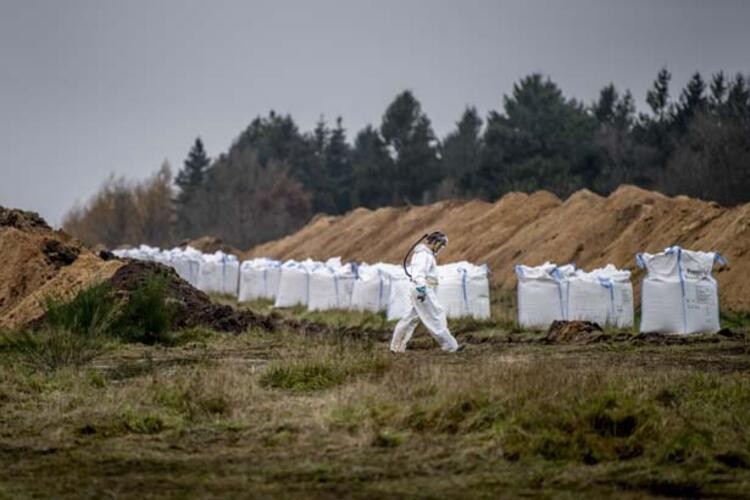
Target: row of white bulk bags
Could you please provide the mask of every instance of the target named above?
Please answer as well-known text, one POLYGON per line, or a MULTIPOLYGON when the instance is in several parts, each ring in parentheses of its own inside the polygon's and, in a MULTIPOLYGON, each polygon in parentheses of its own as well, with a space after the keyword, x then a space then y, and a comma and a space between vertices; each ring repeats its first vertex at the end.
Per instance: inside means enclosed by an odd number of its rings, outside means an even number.
POLYGON ((439 304, 445 309, 448 318, 469 317, 480 319, 486 319, 490 317, 489 273, 487 265, 477 266, 467 262, 459 262, 438 266, 439 285, 437 289, 437 296, 439 304))
POLYGON ((725 264, 724 260, 717 252, 703 252, 686 250, 674 245, 657 254, 642 253, 635 256, 639 266, 646 269, 647 274, 642 283, 641 332, 679 333, 683 334, 698 333, 714 333, 720 330, 719 311, 718 286, 711 273, 715 263, 725 264))
POLYGON ((387 310, 390 296, 391 284, 391 280, 390 275, 386 267, 382 263, 371 265, 361 264, 358 271, 358 279, 354 281, 350 309, 361 311, 380 312, 387 310))
POLYGON ((390 286, 388 304, 386 314, 387 320, 391 321, 400 319, 408 314, 412 307, 410 293, 413 285, 410 279, 406 274, 402 266, 394 265, 387 269, 390 277, 390 286))
POLYGON ((275 300, 279 286, 281 271, 281 264, 277 261, 265 258, 259 258, 242 262, 240 269, 240 274, 238 298, 239 301, 249 301, 261 299, 275 300))
POLYGON ((237 295, 239 279, 239 262, 236 256, 219 251, 213 254, 204 255, 199 267, 199 274, 197 282, 197 288, 208 293, 216 293, 237 295))
POLYGON ((588 272, 577 270, 572 274, 565 277, 562 283, 565 307, 565 320, 581 320, 595 322, 601 325, 610 325, 624 328, 633 326, 633 293, 629 270, 617 270, 613 265, 609 264, 605 267, 588 272))
POLYGON ((515 270, 518 279, 517 296, 518 322, 521 327, 536 329, 546 329, 553 321, 566 319, 566 288, 565 279, 574 274, 576 270, 573 264, 558 266, 553 263, 547 262, 539 266, 516 265, 515 270))
POLYGON ((313 311, 319 310, 346 309, 350 308, 353 289, 357 278, 357 266, 353 264, 340 265, 340 258, 337 263, 328 261, 326 265, 319 267, 310 273, 307 309, 313 311))
POLYGON ((291 260, 284 263, 281 267, 281 271, 277 293, 274 306, 280 308, 298 306, 307 306, 309 299, 310 274, 315 270, 324 265, 309 259, 302 262, 291 260))

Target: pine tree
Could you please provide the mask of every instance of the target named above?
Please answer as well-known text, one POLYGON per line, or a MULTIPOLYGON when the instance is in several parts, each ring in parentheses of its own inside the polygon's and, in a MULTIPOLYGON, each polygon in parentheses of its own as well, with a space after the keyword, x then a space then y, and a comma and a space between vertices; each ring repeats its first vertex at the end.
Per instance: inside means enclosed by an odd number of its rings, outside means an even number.
POLYGON ((394 188, 393 161, 381 136, 370 124, 363 129, 356 136, 352 153, 352 167, 353 179, 351 183, 352 192, 351 196, 352 206, 364 206, 370 208, 374 208, 390 204, 393 198, 392 193, 394 188))
POLYGON ((610 83, 610 84, 601 89, 599 97, 593 108, 594 115, 600 123, 610 123, 613 119, 615 112, 615 106, 618 100, 619 96, 614 84, 610 83))
POLYGON ((330 183, 332 190, 331 194, 335 204, 336 213, 342 213, 347 211, 352 207, 351 196, 352 166, 351 149, 346 140, 346 132, 342 125, 342 117, 339 116, 336 121, 336 127, 330 133, 327 143, 325 153, 325 171, 330 183))
POLYGON ((662 122, 668 117, 669 85, 671 78, 671 73, 664 67, 659 72, 656 79, 653 84, 653 88, 647 92, 646 101, 652 110, 658 121, 662 122))
POLYGON ((483 144, 481 135, 482 121, 475 107, 468 107, 456 125, 456 130, 448 134, 443 142, 442 153, 443 174, 447 181, 452 182, 454 189, 458 191, 446 195, 467 194, 472 194, 477 187, 476 175, 481 159, 483 144))
POLYGON ((181 169, 175 179, 179 192, 176 199, 177 230, 179 237, 187 237, 195 235, 194 232, 197 228, 196 208, 194 204, 197 192, 203 187, 210 161, 205 151, 202 140, 197 137, 181 169))
POLYGON ((710 101, 712 108, 717 109, 721 107, 724 104, 727 92, 727 84, 726 77, 723 71, 721 71, 713 75, 710 87, 710 101))
POLYGON ((676 116, 676 124, 680 133, 685 133, 691 122, 694 116, 706 109, 707 100, 705 95, 706 85, 700 73, 695 72, 681 94, 676 116))
POLYGON ((386 146, 392 151, 395 169, 394 174, 394 189, 392 193, 393 204, 416 203, 423 201, 425 194, 439 183, 440 177, 436 140, 428 117, 422 112, 421 105, 409 90, 398 95, 388 107, 383 117, 380 131, 386 146))
POLYGON ((504 95, 503 112, 492 111, 488 118, 484 136, 484 154, 479 173, 486 196, 494 198, 510 190, 530 191, 537 189, 549 189, 560 195, 565 196, 582 187, 588 187, 599 173, 600 166, 596 163, 592 141, 597 122, 576 100, 566 100, 557 84, 539 74, 533 74, 524 78, 514 86, 512 95, 504 95))

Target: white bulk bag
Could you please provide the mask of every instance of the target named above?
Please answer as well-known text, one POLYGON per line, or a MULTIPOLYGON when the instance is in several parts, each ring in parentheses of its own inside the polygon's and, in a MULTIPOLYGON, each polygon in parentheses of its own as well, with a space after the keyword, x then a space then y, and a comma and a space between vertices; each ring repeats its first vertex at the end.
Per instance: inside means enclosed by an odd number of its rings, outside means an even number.
POLYGON ((220 251, 210 255, 205 255, 199 267, 198 289, 208 293, 216 293, 236 295, 238 286, 239 276, 239 263, 237 257, 233 255, 229 255, 220 251))
POLYGON ((566 307, 564 299, 566 292, 564 280, 575 272, 575 266, 569 265, 559 267, 552 263, 547 262, 543 265, 532 267, 518 264, 515 268, 518 281, 518 321, 520 326, 525 328, 544 329, 548 328, 553 321, 566 319, 566 307))
POLYGON ((592 273, 598 276, 601 284, 609 289, 610 303, 609 312, 607 318, 607 324, 620 328, 629 328, 633 326, 634 318, 633 288, 631 281, 631 273, 627 270, 620 270, 609 263, 606 267, 592 271, 592 273))
POLYGON ((313 272, 310 277, 310 288, 308 306, 308 310, 350 309, 352 294, 357 278, 358 266, 353 263, 342 265, 339 258, 328 260, 326 265, 313 272), (329 266, 332 262, 334 267, 329 266))
POLYGON ((299 305, 307 306, 309 297, 310 273, 320 266, 310 261, 300 262, 292 261, 288 261, 282 264, 278 290, 275 301, 275 307, 291 307, 299 305))
POLYGON ((403 269, 396 266, 388 266, 387 271, 390 277, 390 282, 388 303, 387 310, 387 321, 398 320, 402 318, 411 310, 412 306, 410 292, 413 285, 411 281, 404 272, 403 269))
POLYGON ((339 308, 338 295, 338 284, 336 278, 336 272, 333 268, 326 266, 322 266, 309 274, 309 291, 307 305, 309 311, 335 309, 339 308))
POLYGON ((176 254, 171 257, 170 262, 175 271, 179 277, 189 282, 190 266, 190 262, 181 254, 176 254))
POLYGON ((718 286, 711 273, 714 263, 726 264, 723 259, 717 252, 701 252, 685 250, 677 246, 673 246, 658 254, 641 253, 635 257, 639 266, 646 269, 647 273, 642 285, 641 332, 678 333, 682 334, 701 333, 715 333, 720 329, 719 314, 718 286))
POLYGON ((488 268, 484 266, 476 266, 467 262, 459 262, 438 267, 439 285, 437 289, 437 295, 438 303, 445 309, 447 317, 452 318, 469 316, 479 319, 486 319, 490 317, 490 310, 488 268))
POLYGON ((609 316, 611 301, 609 282, 602 279, 596 274, 579 270, 574 274, 566 278, 565 283, 566 296, 565 300, 566 310, 565 319, 595 322, 602 326, 606 324, 609 316))
POLYGON ((358 278, 359 266, 355 263, 349 263, 336 270, 337 289, 338 299, 338 307, 344 309, 350 309, 351 305, 354 286, 358 278))
POLYGON ((203 253, 192 247, 188 246, 183 250, 181 252, 181 259, 185 262, 184 266, 186 275, 184 278, 193 286, 197 288, 198 284, 200 269, 200 265, 203 259, 203 253))
POLYGON ((354 281, 351 302, 351 309, 362 311, 378 312, 387 310, 390 291, 390 276, 385 269, 376 264, 372 266, 361 266, 358 273, 358 279, 354 281))
POLYGON ((249 301, 261 299, 275 299, 278 288, 281 271, 280 263, 270 259, 261 258, 244 261, 240 267, 240 279, 238 301, 249 301))

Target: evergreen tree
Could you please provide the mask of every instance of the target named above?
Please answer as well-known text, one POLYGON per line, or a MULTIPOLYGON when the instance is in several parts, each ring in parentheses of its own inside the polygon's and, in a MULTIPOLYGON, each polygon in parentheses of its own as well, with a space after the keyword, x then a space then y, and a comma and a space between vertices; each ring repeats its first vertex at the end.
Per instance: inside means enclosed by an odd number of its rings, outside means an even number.
POLYGON ((353 180, 351 184, 351 198, 352 206, 362 206, 370 208, 374 208, 390 204, 392 201, 394 164, 383 140, 377 131, 370 124, 357 134, 352 154, 353 180))
POLYGON ((318 124, 322 129, 310 135, 301 133, 298 127, 290 115, 279 115, 272 110, 267 117, 256 117, 230 148, 230 152, 252 151, 261 167, 267 167, 271 162, 281 163, 288 166, 288 174, 300 182, 312 196, 313 212, 328 212, 333 209, 325 188, 327 180, 324 175, 322 158, 324 154, 326 129, 324 122, 318 124), (316 133, 322 133, 322 144, 319 150, 316 145, 316 133))
POLYGON ((601 89, 599 97, 593 108, 594 117, 601 123, 611 123, 615 114, 615 106, 619 98, 619 96, 614 84, 611 83, 601 89))
POLYGON ((705 94, 706 89, 706 85, 700 73, 696 72, 693 75, 687 85, 682 91, 676 113, 675 120, 679 133, 681 134, 686 132, 691 120, 696 114, 701 112, 705 109, 707 102, 705 94))
POLYGON ((477 187, 478 181, 476 177, 481 159, 483 144, 481 135, 482 121, 475 107, 468 107, 465 111, 456 125, 456 129, 447 135, 443 142, 442 149, 443 176, 452 183, 456 193, 445 193, 449 195, 470 195, 477 187))
POLYGON ((484 136, 485 151, 479 173, 487 197, 494 198, 510 190, 530 191, 536 189, 549 189, 564 196, 584 186, 589 186, 598 175, 600 166, 597 162, 593 140, 596 121, 576 100, 566 100, 556 84, 538 74, 532 74, 515 84, 512 95, 504 97, 504 113, 490 112, 484 136))
POLYGON ((330 133, 325 152, 325 172, 330 184, 331 192, 331 198, 333 199, 336 213, 344 213, 352 208, 351 196, 352 170, 352 154, 351 149, 346 140, 346 132, 342 124, 342 117, 339 116, 336 121, 336 126, 330 133))
POLYGON ((750 121, 750 86, 744 76, 738 73, 735 78, 729 86, 726 103, 727 113, 731 117, 745 122, 750 121))
POLYGON ((653 84, 653 88, 648 91, 646 97, 646 101, 659 122, 665 121, 668 117, 669 107, 669 83, 671 79, 671 74, 665 67, 660 70, 653 84))
POLYGON ((180 237, 187 237, 195 234, 197 219, 194 201, 197 193, 203 186, 210 160, 205 151, 202 140, 197 137, 181 169, 176 177, 175 182, 179 189, 176 200, 177 231, 180 237))
POLYGON ((669 99, 669 83, 671 79, 671 74, 666 67, 660 70, 651 88, 646 95, 646 101, 652 111, 652 115, 642 114, 633 132, 634 138, 639 147, 637 162, 639 172, 636 176, 640 185, 650 188, 655 187, 655 183, 662 175, 668 159, 674 148, 674 119, 673 106, 669 99))
POLYGON ((385 144, 392 153, 395 167, 393 181, 392 204, 417 203, 422 201, 429 190, 437 186, 440 180, 436 141, 429 119, 422 111, 421 105, 409 90, 398 95, 388 107, 383 117, 380 131, 385 144))
POLYGON ((599 122, 594 138, 598 153, 601 170, 591 186, 597 191, 607 193, 614 189, 620 184, 627 182, 633 182, 636 173, 635 166, 635 144, 632 138, 632 129, 635 122, 635 107, 631 92, 627 90, 621 97, 614 85, 610 83, 600 91, 600 96, 598 100, 592 107, 592 112, 599 122))
POLYGON ((710 87, 710 97, 709 99, 711 106, 715 111, 721 108, 725 101, 727 92, 727 83, 725 75, 723 71, 721 71, 713 75, 710 87))

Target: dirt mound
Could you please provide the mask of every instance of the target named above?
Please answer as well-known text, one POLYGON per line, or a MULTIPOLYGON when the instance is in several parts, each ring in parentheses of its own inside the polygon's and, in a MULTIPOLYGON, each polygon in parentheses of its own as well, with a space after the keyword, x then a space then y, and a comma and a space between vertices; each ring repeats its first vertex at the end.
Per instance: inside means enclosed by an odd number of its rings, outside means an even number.
POLYGON ((319 217, 293 235, 251 249, 244 257, 266 256, 281 259, 327 258, 336 255, 348 260, 399 263, 413 242, 427 231, 439 228, 448 233, 451 243, 440 259, 444 262, 463 260, 488 264, 492 271, 492 284, 510 291, 516 287, 514 264, 537 265, 549 260, 561 263, 574 262, 580 267, 589 269, 611 263, 634 272, 634 283, 638 283, 643 273, 636 267, 634 257, 637 252, 658 252, 671 245, 677 244, 690 249, 719 251, 729 262, 729 266, 717 270, 716 277, 720 286, 722 307, 737 310, 750 310, 750 260, 746 254, 750 248, 750 204, 729 208, 684 196, 670 197, 631 186, 622 186, 608 197, 602 197, 584 189, 563 201, 545 190, 531 194, 509 193, 495 203, 479 201, 445 201, 426 206, 394 208, 388 207, 375 210, 358 209, 339 217, 319 217))
POLYGON ((241 251, 225 243, 222 239, 212 236, 204 236, 191 240, 186 240, 177 245, 184 248, 185 247, 190 246, 205 253, 213 253, 219 251, 229 254, 240 255, 241 251))
POLYGON ((13 327, 27 323, 41 316, 44 300, 49 297, 70 297, 93 282, 107 279, 122 264, 118 261, 105 262, 63 231, 53 231, 40 216, 34 213, 0 207, 0 303, 0 327, 13 327))
POLYGON ((44 230, 51 230, 44 219, 37 213, 15 209, 11 209, 0 206, 0 227, 12 227, 17 229, 26 230, 37 228, 44 230))
POLYGON ((166 282, 168 299, 176 305, 174 321, 174 327, 181 328, 203 326, 219 331, 232 332, 242 332, 251 327, 259 327, 265 330, 273 330, 277 326, 272 318, 257 315, 249 311, 238 311, 229 306, 214 304, 206 294, 194 288, 188 283, 179 277, 174 270, 158 263, 139 261, 128 261, 114 273, 108 281, 114 290, 126 295, 144 284, 149 277, 155 275, 164 277, 166 282))
POLYGON ((596 342, 605 335, 602 328, 596 323, 585 321, 555 321, 550 325, 544 342, 551 343, 582 343, 584 344, 596 342))

